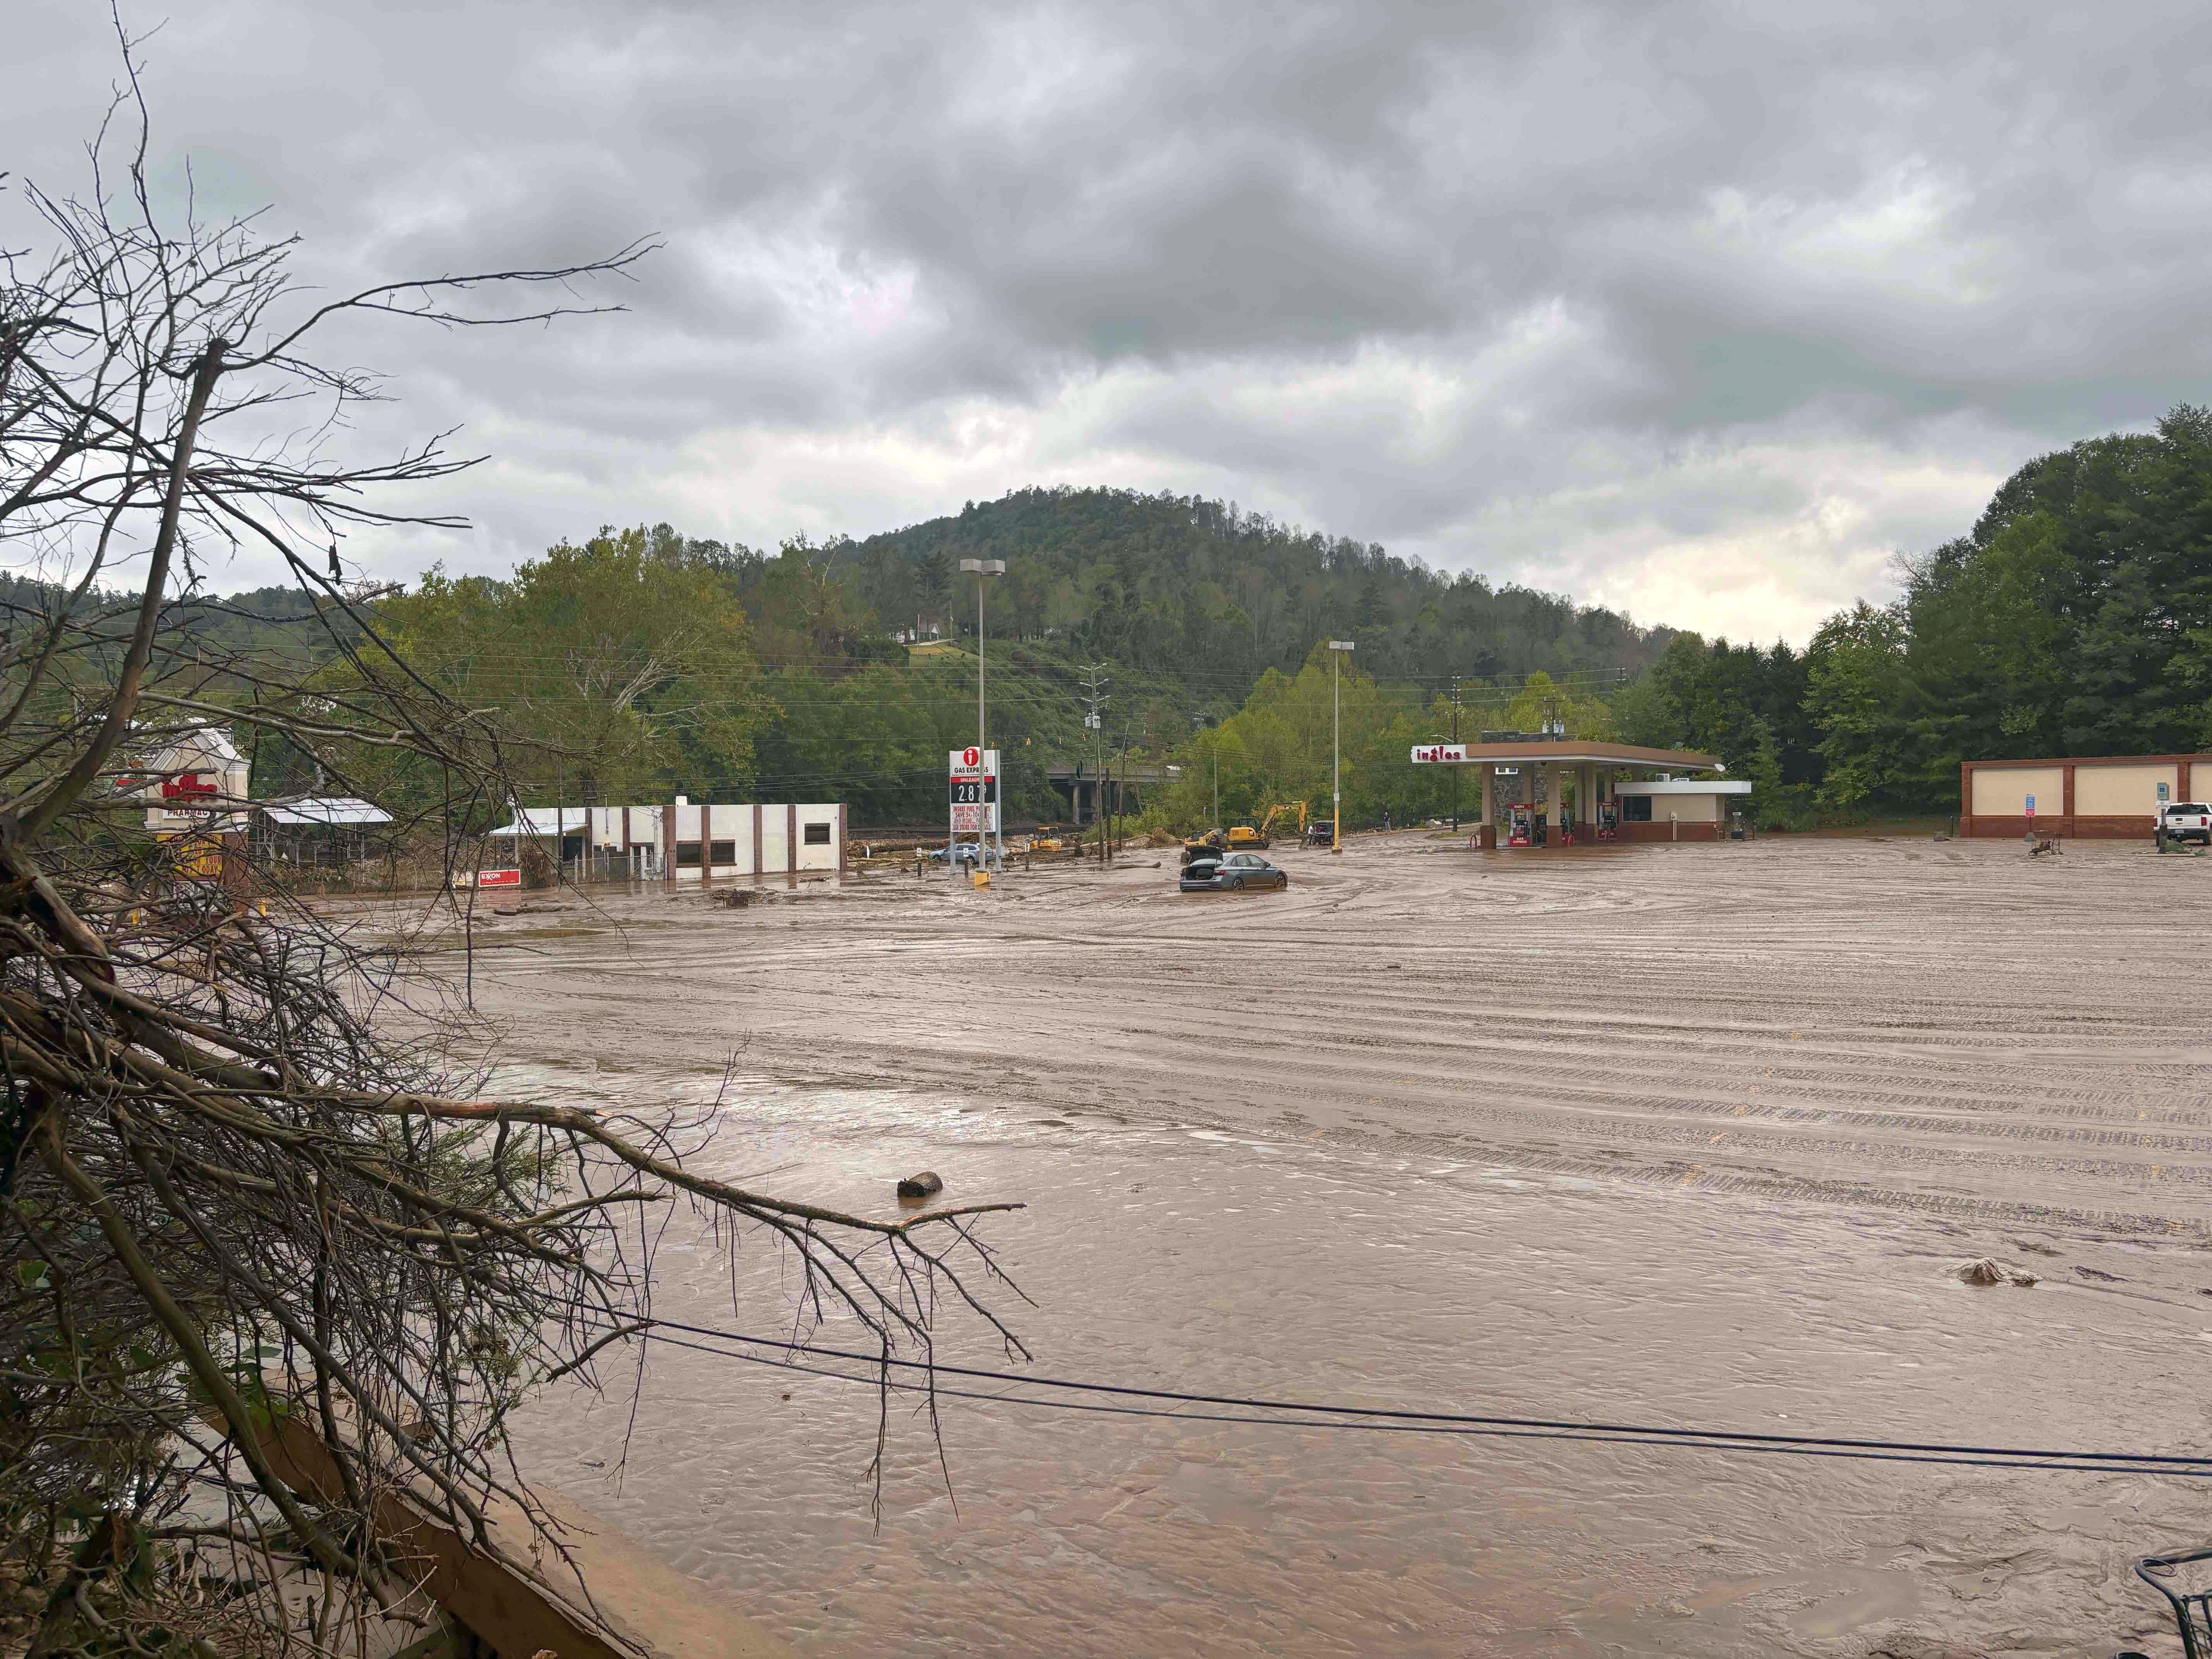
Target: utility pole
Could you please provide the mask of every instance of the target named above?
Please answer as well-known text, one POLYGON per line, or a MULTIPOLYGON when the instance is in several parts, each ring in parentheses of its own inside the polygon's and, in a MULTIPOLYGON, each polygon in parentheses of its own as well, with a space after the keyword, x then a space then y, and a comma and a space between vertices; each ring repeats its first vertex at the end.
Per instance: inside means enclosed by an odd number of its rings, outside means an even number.
POLYGON ((1085 724, 1094 734, 1097 769, 1094 782, 1094 822, 1099 825, 1099 860, 1103 869, 1106 862, 1105 831, 1103 821, 1105 801, 1103 726, 1103 708, 1110 701, 1103 690, 1109 682, 1104 673, 1105 664, 1094 664, 1084 670, 1085 696, 1087 705, 1085 724))
MULTIPOLYGON (((1218 728, 1209 747, 1212 763, 1213 811, 1213 819, 1216 825, 1219 824, 1218 785, 1218 728)), ((1192 717, 1194 732, 1204 729, 1212 719, 1210 711, 1196 711, 1192 717)))
POLYGON ((1113 811, 1109 823, 1112 829, 1114 840, 1118 843, 1119 835, 1119 821, 1123 811, 1123 795, 1126 789, 1127 758, 1130 738, 1129 732, 1126 726, 1117 758, 1117 766, 1121 781, 1115 790, 1113 811))
MULTIPOLYGON (((1455 673, 1451 678, 1452 705, 1451 742, 1455 744, 1460 741, 1461 689, 1461 677, 1455 673)), ((1461 768, 1455 764, 1451 769, 1453 801, 1451 811, 1452 830, 1455 835, 1460 826, 1460 802, 1461 768)))
POLYGON ((1333 653, 1332 854, 1340 854, 1342 836, 1340 772, 1340 670, 1343 654, 1354 650, 1354 641, 1331 640, 1328 644, 1333 653))

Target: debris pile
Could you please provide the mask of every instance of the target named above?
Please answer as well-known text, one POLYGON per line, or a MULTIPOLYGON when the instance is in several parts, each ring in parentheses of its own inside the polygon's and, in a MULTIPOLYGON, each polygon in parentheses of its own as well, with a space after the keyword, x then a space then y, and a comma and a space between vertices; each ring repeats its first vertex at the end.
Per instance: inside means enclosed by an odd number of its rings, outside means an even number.
POLYGON ((1956 1277, 1970 1285, 1988 1286, 2008 1283, 2027 1288, 2039 1283, 2039 1276, 2024 1269, 2010 1267, 1991 1258, 1981 1258, 1966 1264, 1956 1270, 1956 1277))

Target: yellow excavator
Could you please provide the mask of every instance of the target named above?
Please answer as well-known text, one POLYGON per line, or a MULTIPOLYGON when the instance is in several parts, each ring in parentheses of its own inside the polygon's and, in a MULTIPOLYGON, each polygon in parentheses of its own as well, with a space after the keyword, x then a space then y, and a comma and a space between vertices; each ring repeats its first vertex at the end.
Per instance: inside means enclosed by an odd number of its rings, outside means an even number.
POLYGON ((1201 856, 1210 857, 1220 855, 1228 850, 1231 840, 1219 828, 1214 828, 1187 838, 1182 844, 1182 859, 1185 866, 1201 856))
POLYGON ((1073 844, 1056 825, 1041 824, 1030 833, 1027 849, 1031 853, 1056 853, 1071 850, 1073 844))
POLYGON ((1275 805, 1255 824, 1248 821, 1231 827, 1227 833, 1227 844, 1231 850, 1265 849, 1270 846, 1270 832, 1276 819, 1285 812, 1296 812, 1297 818, 1297 833, 1302 834, 1306 822, 1307 803, 1302 801, 1275 805))
POLYGON ((1273 805, 1261 823, 1262 836, 1269 834, 1276 817, 1287 812, 1294 812, 1297 820, 1293 834, 1302 837, 1308 821, 1307 815, 1308 804, 1304 800, 1273 805))

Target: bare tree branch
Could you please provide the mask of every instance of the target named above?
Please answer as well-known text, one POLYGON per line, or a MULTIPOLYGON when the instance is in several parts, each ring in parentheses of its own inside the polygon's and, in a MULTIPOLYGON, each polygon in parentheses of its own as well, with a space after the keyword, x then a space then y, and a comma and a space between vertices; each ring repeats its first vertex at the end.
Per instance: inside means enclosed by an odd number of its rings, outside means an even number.
MULTIPOLYGON (((394 1491, 482 1540, 487 1505, 508 1498, 560 1549, 513 1462, 507 1425, 534 1389, 598 1386, 605 1358, 647 1329, 654 1232, 637 1218, 695 1211, 726 1249, 756 1231, 791 1253, 796 1285, 763 1322, 852 1322, 884 1355, 931 1357, 939 1304, 972 1310, 1018 1351, 991 1303, 1006 1281, 973 1227, 996 1203, 882 1219, 700 1174, 693 1165, 728 1099, 669 1102, 651 1112, 481 1097, 481 1077, 440 1058, 480 1043, 465 997, 427 958, 363 935, 251 855, 234 793, 198 796, 189 830, 156 829, 147 813, 177 755, 226 733, 430 827, 448 872, 513 791, 502 720, 410 662, 334 568, 346 526, 451 525, 409 497, 474 464, 438 436, 378 459, 344 453, 349 413, 384 393, 374 374, 319 361, 316 331, 348 316, 455 326, 538 323, 599 311, 593 284, 633 277, 650 241, 576 264, 371 283, 337 299, 316 297, 290 273, 294 244, 244 217, 212 224, 155 211, 136 45, 118 27, 125 78, 82 197, 19 187, 45 232, 40 249, 0 250, 0 1559, 21 1561, 43 1589, 29 1642, 43 1651, 148 1651, 140 1633, 204 1628, 218 1650, 307 1651, 331 1659, 406 1589, 377 1517, 394 1491), (211 562, 247 546, 293 572, 302 614, 261 617, 242 646, 199 589, 211 562), (290 1486, 259 1449, 258 1428, 289 1413, 317 1427, 338 1469, 327 1492, 290 1486)), ((650 659, 567 664, 619 708, 665 672, 650 659)))

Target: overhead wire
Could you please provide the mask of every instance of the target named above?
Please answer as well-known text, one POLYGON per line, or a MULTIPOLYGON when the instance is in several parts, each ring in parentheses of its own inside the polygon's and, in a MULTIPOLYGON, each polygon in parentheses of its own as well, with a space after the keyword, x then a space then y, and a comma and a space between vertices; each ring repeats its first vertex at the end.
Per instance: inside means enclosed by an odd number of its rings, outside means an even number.
POLYGON ((2212 1455, 2073 1450, 1692 1428, 1644 1424, 1437 1412, 1194 1393, 940 1364, 729 1331, 676 1321, 653 1319, 641 1333, 645 1339, 719 1358, 875 1388, 996 1404, 1164 1420, 1665 1447, 1705 1452, 1805 1456, 1885 1462, 2212 1478, 2212 1455), (942 1386, 939 1376, 1003 1383, 1022 1393, 942 1386), (872 1376, 800 1363, 792 1355, 866 1365, 872 1376), (891 1370, 927 1373, 926 1381, 905 1382, 890 1378, 891 1370), (740 1344, 768 1352, 734 1352, 714 1344, 740 1344))

